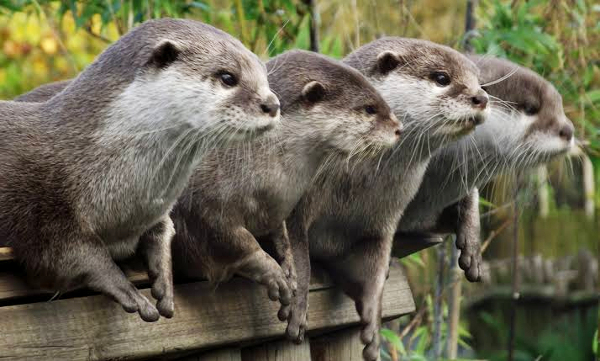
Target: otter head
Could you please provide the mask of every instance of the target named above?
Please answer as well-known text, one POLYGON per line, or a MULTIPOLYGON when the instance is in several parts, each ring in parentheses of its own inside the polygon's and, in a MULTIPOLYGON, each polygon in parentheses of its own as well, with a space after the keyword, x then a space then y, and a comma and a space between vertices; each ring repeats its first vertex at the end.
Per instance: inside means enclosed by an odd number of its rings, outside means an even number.
POLYGON ((423 130, 426 136, 439 135, 445 137, 459 135, 470 131, 484 120, 488 101, 488 96, 478 83, 478 68, 463 55, 448 47, 422 40, 389 37, 376 40, 358 49, 344 59, 344 62, 360 70, 381 93, 395 113, 397 117, 404 120, 408 129, 414 128, 423 130))
POLYGON ((270 60, 267 64, 270 85, 281 100, 282 113, 286 126, 301 129, 304 138, 319 142, 327 148, 346 154, 356 154, 371 150, 388 148, 394 145, 400 137, 401 126, 387 104, 373 86, 357 71, 335 60, 312 52, 296 50, 290 51, 270 60))
POLYGON ((133 118, 131 122, 145 128, 173 128, 180 126, 190 129, 190 133, 205 136, 209 134, 225 139, 246 139, 272 128, 279 120, 279 101, 269 88, 265 66, 258 58, 233 37, 208 25, 190 20, 162 19, 146 22, 123 37, 106 51, 91 68, 102 83, 102 77, 123 77, 125 83, 115 102, 116 119, 133 118), (120 71, 128 67, 133 71, 120 71))
POLYGON ((489 124, 484 125, 478 132, 484 133, 502 148, 503 153, 507 153, 509 160, 518 161, 520 166, 529 166, 543 163, 555 156, 567 152, 574 144, 574 128, 571 122, 565 115, 562 103, 562 98, 554 86, 536 73, 506 60, 479 56, 470 56, 481 70, 480 80, 491 98, 490 105, 491 111, 489 124))

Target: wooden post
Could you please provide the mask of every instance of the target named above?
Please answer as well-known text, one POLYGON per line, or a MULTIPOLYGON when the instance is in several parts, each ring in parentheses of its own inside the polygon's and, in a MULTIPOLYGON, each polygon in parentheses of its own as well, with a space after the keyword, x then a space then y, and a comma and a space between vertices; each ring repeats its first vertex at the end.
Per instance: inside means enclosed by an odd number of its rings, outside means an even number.
MULTIPOLYGON (((460 318, 460 311, 462 280, 462 272, 458 265, 458 252, 457 248, 453 246, 452 249, 450 262, 451 266, 450 274, 451 290, 448 303, 447 346, 447 359, 456 359, 458 346, 458 329, 460 318)), ((451 237, 452 244, 454 245, 455 237, 451 237)))
POLYGON ((518 302, 520 296, 519 291, 519 269, 518 256, 519 252, 518 243, 519 221, 519 207, 518 203, 519 177, 517 176, 515 181, 514 204, 513 240, 512 249, 512 299, 509 323, 508 348, 508 361, 514 361, 514 350, 516 335, 516 310, 518 302))
POLYGON ((545 219, 548 217, 549 211, 549 195, 547 187, 547 181, 548 173, 546 165, 541 165, 537 168, 538 196, 538 211, 540 218, 545 219))
POLYGON ((317 6, 316 1, 318 0, 304 0, 304 3, 309 7, 310 17, 311 17, 310 22, 310 50, 317 53, 320 51, 319 44, 319 15, 317 6))
POLYGON ((433 312, 433 349, 434 360, 440 359, 442 351, 441 339, 442 339, 441 331, 443 319, 443 314, 442 310, 443 300, 442 291, 445 284, 445 274, 446 264, 445 260, 446 254, 446 244, 442 242, 437 248, 437 271, 435 287, 434 289, 433 312))
POLYGON ((465 19, 465 35, 463 45, 465 52, 469 53, 473 53, 473 48, 470 42, 471 38, 475 35, 473 34, 475 27, 476 23, 474 14, 476 5, 477 5, 477 0, 467 0, 465 19))
POLYGON ((329 361, 333 360, 356 361, 363 361, 362 354, 363 346, 360 340, 360 327, 356 327, 343 330, 339 330, 329 334, 311 340, 311 349, 312 361, 329 361))
POLYGON ((239 348, 229 348, 227 349, 221 349, 207 352, 199 355, 183 357, 175 361, 242 361, 239 348))
POLYGON ((241 361, 310 361, 311 357, 309 340, 305 338, 304 342, 298 345, 286 340, 282 340, 271 342, 248 348, 242 350, 241 357, 241 361))

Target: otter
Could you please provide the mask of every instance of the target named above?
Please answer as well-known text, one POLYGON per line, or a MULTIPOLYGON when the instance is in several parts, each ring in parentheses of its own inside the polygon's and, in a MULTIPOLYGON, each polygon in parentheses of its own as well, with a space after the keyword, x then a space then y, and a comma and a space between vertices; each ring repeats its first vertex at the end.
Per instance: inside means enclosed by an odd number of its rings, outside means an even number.
POLYGON ((44 287, 61 290, 84 286, 103 293, 119 302, 127 312, 138 312, 144 321, 154 321, 161 316, 172 317, 174 311, 170 244, 174 229, 169 213, 203 154, 230 139, 239 141, 253 138, 274 127, 279 117, 279 101, 269 89, 265 65, 237 40, 216 28, 191 20, 160 19, 146 22, 131 31, 105 50, 93 63, 59 93, 42 103, 0 101, 0 205, 0 239, 5 239, 28 274, 44 287), (144 256, 152 283, 152 294, 158 301, 155 308, 127 279, 115 262, 134 253, 137 249, 144 256))
POLYGON ((266 137, 246 147, 233 146, 226 149, 213 151, 196 170, 189 185, 174 208, 172 216, 177 231, 172 244, 175 274, 191 277, 206 277, 213 282, 219 282, 238 274, 265 285, 271 299, 280 301, 283 306, 289 304, 295 289, 295 273, 286 229, 285 220, 317 174, 327 172, 327 165, 337 158, 373 156, 396 143, 400 135, 400 125, 381 96, 359 72, 337 61, 313 52, 294 50, 275 57, 266 63, 269 84, 281 101, 281 121, 279 126, 266 137), (263 247, 273 252, 276 260, 264 251, 263 247))
POLYGON ((339 164, 335 172, 330 172, 308 190, 286 221, 298 278, 297 295, 292 304, 280 310, 281 316, 288 319, 287 337, 298 342, 302 340, 306 326, 307 295, 311 261, 321 265, 355 302, 362 324, 361 339, 364 344, 363 357, 368 360, 375 360, 379 353, 379 331, 381 320, 381 298, 389 264, 394 232, 405 207, 416 193, 432 153, 441 146, 473 130, 484 118, 488 97, 478 84, 478 68, 467 58, 453 49, 426 41, 391 37, 385 37, 363 46, 347 56, 342 61, 363 73, 380 93, 404 125, 404 135, 399 143, 380 157, 353 165, 339 164))
POLYGON ((41 85, 26 93, 20 95, 13 99, 13 101, 22 102, 44 102, 48 100, 54 96, 59 93, 69 85, 72 82, 72 78, 67 80, 63 80, 41 85))
POLYGON ((480 69, 480 80, 491 97, 490 106, 491 113, 485 124, 479 127, 470 135, 445 147, 434 155, 417 194, 406 210, 398 226, 397 242, 402 242, 403 236, 426 233, 456 233, 456 246, 461 250, 459 265, 464 269, 469 280, 474 281, 480 278, 479 202, 478 189, 500 173, 508 171, 520 171, 544 163, 568 151, 574 144, 572 124, 564 113, 561 96, 553 85, 536 73, 507 60, 485 56, 469 55, 480 69))

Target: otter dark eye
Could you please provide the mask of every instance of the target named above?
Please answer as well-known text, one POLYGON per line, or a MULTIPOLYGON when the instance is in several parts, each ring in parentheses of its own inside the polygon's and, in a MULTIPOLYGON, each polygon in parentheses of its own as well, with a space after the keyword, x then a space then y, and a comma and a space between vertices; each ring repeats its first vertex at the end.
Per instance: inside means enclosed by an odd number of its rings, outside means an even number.
POLYGON ((227 86, 232 87, 238 84, 238 80, 233 74, 226 72, 224 72, 219 75, 219 76, 222 83, 227 86))
POLYGON ((537 114, 539 110, 537 107, 531 104, 524 104, 523 106, 523 110, 525 114, 531 116, 537 114))
POLYGON ((444 87, 450 84, 451 80, 449 75, 447 73, 443 72, 435 72, 431 74, 431 79, 435 81, 439 86, 443 86, 444 87))
POLYGON ((370 115, 373 115, 377 113, 377 111, 375 107, 371 105, 369 105, 365 107, 365 112, 370 115))

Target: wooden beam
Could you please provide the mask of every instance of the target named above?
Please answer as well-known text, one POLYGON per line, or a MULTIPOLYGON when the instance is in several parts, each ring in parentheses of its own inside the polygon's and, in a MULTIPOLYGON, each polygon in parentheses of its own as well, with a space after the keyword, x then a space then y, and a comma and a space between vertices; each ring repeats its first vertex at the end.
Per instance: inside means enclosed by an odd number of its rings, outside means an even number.
MULTIPOLYGON (((155 323, 145 323, 135 314, 126 314, 120 306, 101 295, 46 302, 0 307, 0 360, 46 360, 53 359, 76 360, 129 359, 175 354, 183 351, 213 349, 262 339, 283 337, 286 325, 277 319, 278 304, 268 300, 263 287, 242 279, 235 279, 213 290, 207 282, 200 282, 177 285, 175 289, 175 316, 171 319, 162 319, 155 323)), ((358 324, 359 319, 352 301, 335 288, 322 286, 312 290, 309 295, 309 333, 358 324)), ((391 268, 383 299, 383 317, 392 318, 414 311, 415 307, 409 287, 401 268, 395 264, 391 268)), ((142 290, 149 297, 149 290, 142 290)))
POLYGON ((360 328, 358 327, 357 327, 336 331, 311 340, 311 351, 312 361, 326 361, 333 360, 356 361, 363 361, 362 355, 363 347, 364 347, 360 339, 360 328))
POLYGON ((306 339, 303 343, 298 345, 286 340, 281 340, 264 343, 260 345, 243 349, 242 350, 242 361, 311 361, 310 344, 310 340, 306 339))

